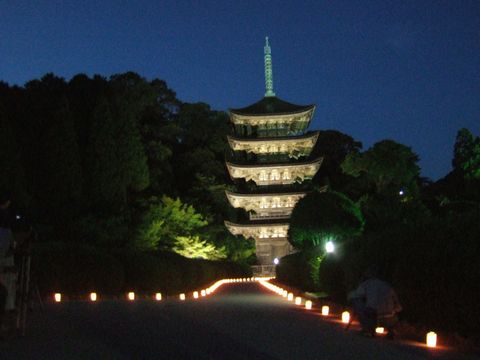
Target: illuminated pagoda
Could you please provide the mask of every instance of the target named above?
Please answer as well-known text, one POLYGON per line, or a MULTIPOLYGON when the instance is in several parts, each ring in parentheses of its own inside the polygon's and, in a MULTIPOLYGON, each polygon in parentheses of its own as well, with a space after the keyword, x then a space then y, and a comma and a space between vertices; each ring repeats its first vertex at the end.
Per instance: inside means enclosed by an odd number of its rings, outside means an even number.
POLYGON ((306 132, 315 110, 315 105, 295 105, 279 99, 273 91, 272 65, 271 50, 267 37, 264 49, 266 93, 261 100, 247 107, 236 109, 230 109, 229 113, 235 134, 227 138, 231 149, 231 157, 225 162, 233 182, 244 191, 232 192, 226 191, 226 195, 232 207, 243 209, 249 214, 245 221, 236 223, 226 221, 225 225, 232 234, 255 239, 256 253, 260 265, 272 265, 275 260, 292 253, 293 249, 287 238, 290 216, 295 205, 308 191, 308 185, 303 181, 312 179, 319 169, 323 158, 311 159, 310 155, 319 135, 318 131, 306 132))

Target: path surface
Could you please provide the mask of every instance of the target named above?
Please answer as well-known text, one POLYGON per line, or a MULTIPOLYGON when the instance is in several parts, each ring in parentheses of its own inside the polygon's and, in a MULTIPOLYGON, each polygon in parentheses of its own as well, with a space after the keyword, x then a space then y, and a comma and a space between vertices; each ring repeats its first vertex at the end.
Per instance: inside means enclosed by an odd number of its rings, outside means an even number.
POLYGON ((302 309, 263 289, 257 284, 232 284, 222 286, 211 298, 185 301, 169 300, 159 303, 147 301, 101 301, 97 303, 81 302, 69 302, 47 305, 45 311, 32 314, 26 337, 14 340, 9 343, 0 343, 0 359, 251 359, 408 359, 479 359, 474 357, 452 352, 434 351, 419 347, 409 346, 396 341, 363 338, 355 331, 345 332, 341 325, 325 321, 319 316, 302 309))

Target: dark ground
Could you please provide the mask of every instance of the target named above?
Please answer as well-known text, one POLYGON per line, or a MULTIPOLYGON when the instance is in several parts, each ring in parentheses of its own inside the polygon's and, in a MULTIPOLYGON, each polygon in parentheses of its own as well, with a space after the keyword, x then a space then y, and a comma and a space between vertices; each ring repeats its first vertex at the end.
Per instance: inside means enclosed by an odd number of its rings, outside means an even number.
POLYGON ((324 320, 318 315, 306 311, 261 288, 256 284, 232 284, 223 286, 211 298, 185 301, 167 300, 160 303, 142 300, 133 303, 125 301, 101 301, 97 303, 81 302, 66 302, 59 304, 47 304, 43 313, 38 310, 31 314, 26 336, 7 342, 0 343, 0 359, 369 359, 479 359, 473 356, 442 350, 430 350, 420 346, 413 346, 397 341, 363 338, 355 329, 345 333, 342 325, 324 320))

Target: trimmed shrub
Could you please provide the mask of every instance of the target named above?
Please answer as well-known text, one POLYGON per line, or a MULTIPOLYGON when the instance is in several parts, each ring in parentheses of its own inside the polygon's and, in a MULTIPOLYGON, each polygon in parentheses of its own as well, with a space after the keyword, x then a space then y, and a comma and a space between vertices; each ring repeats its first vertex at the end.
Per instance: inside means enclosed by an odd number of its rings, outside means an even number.
POLYGON ((47 242, 49 243, 37 243, 33 245, 32 254, 32 279, 37 282, 40 292, 45 293, 55 291, 59 291, 74 295, 83 294, 86 292, 94 290, 109 294, 113 294, 118 292, 122 289, 124 281, 124 271, 122 263, 113 256, 101 250, 87 245, 71 243, 47 242))

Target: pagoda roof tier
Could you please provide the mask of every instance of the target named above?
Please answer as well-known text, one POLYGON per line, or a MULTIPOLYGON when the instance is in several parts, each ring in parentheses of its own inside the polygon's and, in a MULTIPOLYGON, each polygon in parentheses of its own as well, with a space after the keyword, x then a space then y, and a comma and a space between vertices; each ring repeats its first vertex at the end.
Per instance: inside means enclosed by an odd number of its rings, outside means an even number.
POLYGON ((286 124, 296 122, 306 123, 308 125, 313 115, 315 109, 315 105, 306 105, 308 106, 295 105, 288 103, 275 97, 266 97, 258 102, 248 107, 240 109, 230 109, 230 117, 232 122, 237 125, 245 125, 256 126, 277 124, 286 124))
POLYGON ((287 223, 260 224, 239 224, 225 221, 225 225, 230 232, 234 235, 243 235, 246 239, 251 238, 256 240, 265 239, 286 238, 288 234, 289 224, 287 223))
POLYGON ((244 165, 239 165, 228 162, 226 162, 227 168, 231 177, 235 179, 243 178, 247 181, 253 180, 258 186, 271 185, 283 185, 292 184, 296 182, 301 182, 306 179, 311 179, 318 171, 323 160, 323 156, 313 160, 314 161, 283 164, 266 164, 244 165))
POLYGON ((316 105, 298 105, 287 102, 278 98, 279 97, 272 96, 268 97, 264 97, 260 100, 253 104, 243 108, 229 109, 231 114, 247 116, 279 115, 302 113, 314 109, 316 105))
POLYGON ((259 194, 242 194, 226 191, 226 195, 231 205, 235 208, 242 208, 248 211, 255 211, 256 213, 269 212, 277 212, 287 210, 291 213, 292 209, 298 201, 308 193, 306 192, 285 193, 259 194))
POLYGON ((253 138, 249 139, 245 138, 240 138, 232 136, 227 136, 231 148, 235 151, 245 151, 249 153, 260 154, 288 153, 289 157, 296 158, 303 156, 308 156, 311 152, 319 136, 319 131, 315 131, 299 136, 293 136, 262 138, 253 138))

